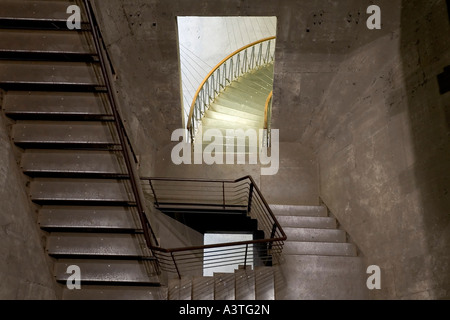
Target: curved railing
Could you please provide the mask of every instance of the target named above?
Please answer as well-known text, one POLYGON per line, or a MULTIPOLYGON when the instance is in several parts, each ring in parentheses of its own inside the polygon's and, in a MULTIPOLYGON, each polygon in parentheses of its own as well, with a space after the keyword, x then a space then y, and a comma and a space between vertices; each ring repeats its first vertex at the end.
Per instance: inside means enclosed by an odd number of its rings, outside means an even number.
POLYGON ((195 93, 189 114, 187 128, 192 142, 194 141, 194 137, 203 116, 211 103, 224 88, 233 81, 242 75, 250 71, 258 68, 274 61, 275 51, 275 41, 276 37, 268 37, 249 44, 237 50, 226 57, 212 69, 202 82, 195 93))
POLYGON ((263 143, 263 147, 270 147, 270 140, 271 120, 272 111, 273 95, 273 91, 271 91, 268 96, 265 103, 264 116, 264 128, 263 126, 265 137, 264 135, 263 143))

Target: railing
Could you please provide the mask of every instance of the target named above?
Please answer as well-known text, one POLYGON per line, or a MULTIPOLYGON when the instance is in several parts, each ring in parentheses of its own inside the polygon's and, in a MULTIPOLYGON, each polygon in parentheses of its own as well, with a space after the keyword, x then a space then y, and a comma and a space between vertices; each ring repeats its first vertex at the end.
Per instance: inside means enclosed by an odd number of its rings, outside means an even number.
POLYGON ((250 71, 258 68, 274 61, 275 51, 275 37, 269 37, 252 43, 230 54, 214 67, 201 83, 194 96, 189 113, 188 120, 187 129, 189 133, 191 142, 193 143, 195 135, 200 123, 201 119, 211 103, 224 88, 233 81, 242 75, 250 71))
POLYGON ((83 0, 91 29, 94 44, 97 52, 102 74, 107 90, 107 95, 114 118, 114 122, 128 174, 130 179, 131 188, 135 199, 141 225, 143 230, 144 237, 148 248, 151 249, 158 246, 158 241, 150 225, 146 212, 146 208, 142 189, 136 168, 135 158, 131 148, 131 144, 127 135, 122 118, 118 109, 115 97, 113 94, 112 84, 110 80, 112 70, 107 68, 106 60, 107 55, 100 29, 90 0, 83 0))
POLYGON ((250 264, 257 265, 269 265, 276 264, 280 258, 286 236, 280 225, 251 176, 247 176, 236 180, 212 180, 190 179, 154 178, 141 178, 145 184, 144 189, 151 199, 152 205, 163 212, 172 211, 194 215, 199 212, 214 212, 210 214, 221 212, 238 212, 256 220, 259 238, 248 241, 243 241, 177 248, 166 249, 160 248, 153 248, 155 254, 158 258, 162 270, 169 272, 177 273, 179 277, 197 271, 222 266, 241 264, 245 266, 250 264))
POLYGON ((271 91, 268 96, 265 103, 264 120, 264 134, 265 134, 264 138, 262 142, 263 143, 263 147, 270 147, 271 143, 270 135, 271 127, 272 106, 273 100, 273 91, 271 91))

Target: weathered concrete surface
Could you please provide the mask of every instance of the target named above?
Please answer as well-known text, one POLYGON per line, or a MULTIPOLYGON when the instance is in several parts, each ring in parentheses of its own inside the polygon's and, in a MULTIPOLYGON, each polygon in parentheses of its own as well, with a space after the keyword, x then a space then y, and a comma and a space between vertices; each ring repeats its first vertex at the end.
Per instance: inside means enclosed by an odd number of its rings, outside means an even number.
POLYGON ((409 299, 446 299, 450 297, 450 279, 448 273, 450 262, 449 248, 450 240, 449 190, 450 186, 450 148, 448 112, 449 94, 440 95, 436 77, 450 61, 450 48, 447 35, 450 30, 445 1, 425 2, 404 0, 402 10, 398 10, 398 26, 389 33, 356 50, 346 58, 328 84, 320 103, 312 115, 309 126, 303 131, 302 140, 311 142, 316 147, 320 170, 321 196, 367 257, 367 264, 378 264, 382 270, 382 290, 373 291, 374 298, 409 299))
MULTIPOLYGON (((281 142, 299 143, 302 148, 310 148, 316 152, 316 163, 320 168, 320 195, 367 257, 367 265, 378 264, 382 269, 382 289, 372 293, 374 298, 405 299, 413 298, 426 299, 449 298, 449 194, 449 94, 440 95, 436 77, 449 62, 449 23, 445 1, 376 1, 382 10, 382 30, 368 30, 365 25, 367 8, 373 1, 267 1, 155 1, 96 0, 107 44, 118 76, 116 83, 119 93, 119 101, 137 151, 141 158, 142 175, 162 175, 197 177, 199 172, 206 177, 219 178, 251 173, 248 168, 228 169, 220 175, 213 169, 204 170, 195 166, 172 166, 169 161, 170 137, 173 130, 181 127, 180 81, 177 50, 176 15, 276 15, 278 21, 274 92, 273 127, 280 129, 281 142)), ((302 154, 294 154, 288 161, 298 161, 293 167, 304 168, 302 154)), ((318 182, 314 180, 308 192, 317 187, 318 182)), ((260 184, 267 190, 263 177, 260 184)))
MULTIPOLYGON (((14 156, 14 152, 9 135, 9 127, 3 114, 0 118, 0 201, 1 205, 0 210, 0 299, 5 300, 31 300, 53 299, 57 297, 56 283, 53 279, 51 271, 51 263, 44 250, 45 236, 38 228, 37 219, 37 214, 26 193, 25 187, 25 178, 20 172, 14 156)), ((3 93, 0 91, 0 107, 3 93)))

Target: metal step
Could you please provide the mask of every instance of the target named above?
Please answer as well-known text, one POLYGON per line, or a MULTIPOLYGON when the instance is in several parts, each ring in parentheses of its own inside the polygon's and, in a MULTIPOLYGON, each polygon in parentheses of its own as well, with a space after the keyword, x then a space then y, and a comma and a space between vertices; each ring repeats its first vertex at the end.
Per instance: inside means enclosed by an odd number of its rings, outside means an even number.
POLYGON ((300 216, 321 217, 325 217, 328 215, 326 206, 307 206, 287 205, 269 204, 271 209, 276 216, 300 216))
POLYGON ((39 120, 109 120, 113 120, 113 116, 106 97, 102 94, 65 92, 62 93, 9 91, 4 97, 3 106, 6 115, 11 118, 18 120, 22 119, 39 120))
POLYGON ((235 271, 235 295, 236 300, 255 300, 256 297, 255 292, 255 272, 252 270, 247 270, 239 269, 235 271))
POLYGON ((93 204, 100 205, 116 205, 133 204, 134 200, 132 191, 128 181, 124 180, 104 179, 85 179, 55 178, 36 178, 30 184, 30 197, 35 203, 42 204, 66 204, 89 205, 93 204))
POLYGON ((335 229, 337 226, 336 219, 329 217, 318 217, 296 216, 278 216, 277 219, 282 227, 303 228, 327 229, 335 229))
POLYGON ((75 266, 79 267, 81 277, 80 281, 81 286, 86 285, 110 285, 159 286, 160 282, 154 267, 152 261, 122 260, 102 260, 60 259, 54 263, 54 274, 57 281, 63 283, 67 283, 68 278, 72 275, 72 272, 67 272, 69 266, 75 266))
POLYGON ((337 243, 315 242, 311 242, 289 241, 289 240, 284 243, 283 255, 309 255, 332 256, 357 256, 356 248, 353 244, 349 243, 337 243))
POLYGON ((271 267, 255 267, 255 296, 256 300, 275 300, 275 278, 273 270, 271 267))
POLYGON ((168 300, 192 300, 192 281, 193 280, 188 277, 187 278, 177 279, 179 278, 169 279, 168 288, 168 300))
POLYGON ((283 229, 285 232, 289 241, 320 242, 334 242, 339 243, 346 242, 346 235, 345 231, 341 230, 333 229, 324 229, 302 228, 296 228, 284 227, 283 229))
POLYGON ((245 101, 246 105, 250 103, 257 106, 261 106, 262 110, 264 110, 265 103, 270 90, 266 91, 259 91, 242 86, 242 84, 236 84, 226 87, 222 94, 226 94, 225 98, 229 98, 230 100, 237 101, 245 101))
POLYGON ((62 298, 64 300, 167 300, 167 288, 150 286, 146 287, 126 286, 109 286, 87 285, 81 285, 81 290, 75 290, 77 289, 70 290, 64 287, 62 298))
POLYGON ((96 177, 119 178, 127 178, 128 176, 126 168, 119 154, 111 151, 92 151, 80 150, 76 151, 70 150, 41 150, 27 150, 22 154, 21 161, 21 167, 24 173, 33 177, 96 177))
POLYGON ((214 300, 214 277, 194 277, 192 281, 192 300, 214 300))
POLYGON ((135 207, 114 207, 98 206, 94 207, 84 206, 43 206, 39 211, 39 224, 42 229, 49 231, 54 231, 103 232, 127 233, 126 232, 134 233, 142 228, 139 221, 135 207))
POLYGON ((255 123, 251 125, 247 124, 243 124, 221 120, 213 119, 205 117, 202 120, 204 127, 220 128, 237 129, 243 129, 244 131, 248 129, 252 129, 256 130, 257 133, 259 129, 262 129, 262 125, 263 124, 259 125, 255 123))
POLYGON ((113 137, 114 128, 107 123, 95 121, 89 122, 51 122, 53 121, 27 122, 25 121, 14 124, 12 130, 12 139, 16 145, 27 148, 101 148, 118 146, 117 138, 113 137))
POLYGON ((100 76, 101 74, 97 64, 93 64, 84 62, 59 62, 37 61, 0 61, 0 86, 6 90, 47 91, 105 91, 105 86, 103 81, 100 76))
POLYGON ((223 95, 219 95, 214 101, 215 104, 222 106, 240 111, 246 112, 258 115, 264 115, 264 105, 260 105, 249 103, 244 102, 246 101, 237 101, 227 96, 223 95))
POLYGON ((90 35, 85 32, 59 31, 48 30, 44 31, 40 30, 10 30, 0 29, 0 59, 17 60, 40 60, 63 61, 95 61, 97 55, 89 43, 88 36, 90 35))
POLYGON ((84 258, 107 259, 143 259, 151 256, 147 253, 145 242, 140 235, 124 234, 92 233, 60 233, 56 232, 50 234, 47 239, 46 249, 49 255, 58 258, 75 258, 80 259, 84 258))
POLYGON ((214 273, 214 294, 215 292, 214 300, 235 300, 235 273, 214 273))

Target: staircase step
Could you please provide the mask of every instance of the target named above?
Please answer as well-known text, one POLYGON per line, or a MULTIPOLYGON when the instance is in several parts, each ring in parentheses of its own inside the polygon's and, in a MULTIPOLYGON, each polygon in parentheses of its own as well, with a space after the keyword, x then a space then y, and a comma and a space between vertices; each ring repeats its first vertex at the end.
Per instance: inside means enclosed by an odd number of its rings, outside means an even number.
POLYGON ((103 207, 99 206, 95 207, 65 206, 43 206, 39 211, 39 223, 41 228, 48 231, 57 231, 55 230, 65 231, 69 230, 74 231, 116 232, 134 232, 142 228, 137 216, 136 208, 132 207, 103 207))
POLYGON ((265 103, 252 100, 248 97, 243 97, 238 95, 234 95, 231 91, 224 90, 214 101, 215 103, 231 108, 243 111, 249 110, 250 108, 260 112, 260 113, 264 114, 265 103))
POLYGON ((241 101, 248 105, 250 103, 256 106, 260 106, 263 110, 267 97, 271 90, 264 91, 260 91, 246 87, 241 83, 234 83, 234 84, 227 86, 223 92, 224 97, 229 99, 233 101, 241 101))
POLYGON ((243 128, 250 127, 263 127, 263 121, 264 121, 263 117, 260 117, 260 118, 256 120, 252 120, 244 118, 238 117, 240 116, 226 114, 222 113, 216 112, 210 109, 205 113, 204 117, 207 118, 211 119, 220 120, 233 123, 236 124, 242 124, 243 128))
POLYGON ((40 30, 10 30, 0 29, 0 59, 10 59, 15 60, 20 59, 41 60, 39 59, 56 61, 61 60, 91 61, 96 54, 89 44, 87 39, 88 35, 84 32, 74 32, 67 29, 64 31, 48 30, 44 31, 40 30))
POLYGON ((118 154, 110 151, 62 150, 37 150, 29 149, 22 154, 21 163, 21 167, 24 173, 30 176, 37 177, 71 176, 88 177, 127 177, 127 172, 123 163, 118 154))
POLYGON ((101 260, 61 259, 55 262, 54 269, 55 278, 59 282, 66 283, 72 272, 68 273, 67 272, 69 266, 77 266, 80 268, 81 286, 88 284, 93 285, 120 285, 151 286, 149 285, 159 286, 160 282, 153 265, 154 262, 150 261, 124 260, 101 260))
POLYGON ((254 93, 261 97, 267 96, 273 89, 273 81, 269 81, 267 82, 253 76, 248 75, 240 78, 238 80, 234 81, 230 84, 230 87, 235 88, 240 88, 241 90, 254 93))
POLYGON ((169 279, 168 288, 168 300, 192 300, 192 279, 188 278, 184 278, 180 279, 176 278, 177 279, 169 279))
POLYGON ((275 278, 273 270, 271 267, 255 267, 255 296, 256 300, 275 300, 275 278))
POLYGON ((14 119, 47 120, 104 120, 108 117, 112 119, 112 113, 106 101, 106 97, 100 94, 90 93, 62 92, 64 93, 9 91, 5 96, 3 104, 6 115, 14 119))
POLYGON ((214 273, 214 289, 215 295, 214 300, 235 300, 235 273, 214 273))
POLYGON ((202 122, 205 128, 206 127, 218 128, 237 129, 243 129, 244 131, 248 129, 254 129, 257 133, 261 128, 262 130, 262 125, 252 124, 254 125, 246 125, 239 123, 235 123, 227 121, 207 118, 203 118, 202 122))
POLYGON ((62 296, 63 300, 132 300, 167 300, 167 288, 150 286, 145 287, 127 286, 123 286, 117 287, 113 286, 85 285, 81 284, 81 290, 71 290, 64 288, 62 296))
POLYGON ((256 300, 255 289, 255 271, 251 270, 239 269, 235 271, 235 296, 236 300, 256 300))
POLYGON ((246 119, 254 121, 263 121, 264 117, 263 113, 258 111, 255 113, 248 112, 237 110, 235 109, 222 106, 215 103, 211 103, 209 110, 212 111, 222 114, 238 117, 242 119, 246 119))
POLYGON ((99 74, 98 65, 84 62, 59 62, 37 61, 0 61, 0 87, 9 90, 43 90, 41 89, 49 90, 88 91, 104 90, 104 84, 102 80, 99 80, 99 74))
POLYGON ((332 242, 341 243, 346 241, 346 235, 345 231, 336 229, 323 229, 301 228, 296 228, 284 227, 283 229, 285 232, 289 241, 319 242, 332 242))
POLYGON ((269 204, 271 209, 276 216, 300 216, 321 217, 325 217, 328 215, 327 210, 325 206, 305 206, 291 205, 287 205, 269 204))
POLYGON ((192 281, 192 300, 214 300, 214 277, 210 276, 206 276, 204 277, 194 277, 192 281))
MULTIPOLYGON (((43 21, 55 23, 60 22, 67 30, 66 22, 69 16, 66 11, 67 11, 68 6, 75 4, 71 1, 66 0, 60 1, 36 1, 14 0, 2 0, 2 9, 0 12, 0 20, 6 20, 17 21, 17 25, 20 26, 20 21, 43 21)), ((81 17, 82 21, 87 21, 84 10, 82 8, 81 13, 81 17)))
POLYGON ((70 204, 75 203, 79 205, 96 204, 122 205, 133 203, 133 195, 127 181, 123 180, 103 179, 77 179, 63 178, 59 179, 55 178, 35 178, 30 185, 30 196, 33 201, 39 204, 59 204, 63 203, 70 204))
POLYGON ((55 232, 50 234, 47 240, 47 244, 46 249, 49 255, 61 258, 72 258, 121 259, 129 259, 133 258, 138 259, 148 255, 144 254, 145 250, 145 241, 140 235, 124 234, 92 233, 63 233, 55 232))
POLYGON ((71 147, 80 148, 102 148, 110 146, 118 146, 117 138, 113 137, 113 128, 106 123, 94 121, 88 122, 54 122, 50 121, 30 122, 23 121, 13 125, 12 134, 12 139, 16 145, 26 148, 67 148, 71 147))
POLYGON ((289 239, 284 243, 283 255, 309 255, 332 256, 351 256, 353 257, 357 255, 356 248, 353 244, 349 243, 336 243, 314 242, 289 241, 289 239))
POLYGON ((277 216, 278 221, 282 227, 304 228, 327 229, 333 229, 337 227, 337 223, 335 219, 330 217, 318 217, 296 216, 277 216))

